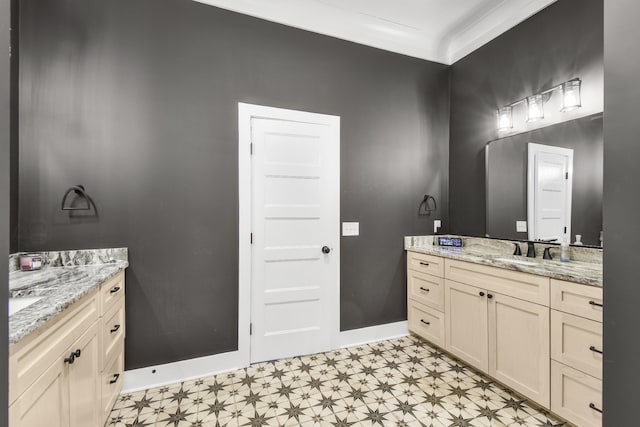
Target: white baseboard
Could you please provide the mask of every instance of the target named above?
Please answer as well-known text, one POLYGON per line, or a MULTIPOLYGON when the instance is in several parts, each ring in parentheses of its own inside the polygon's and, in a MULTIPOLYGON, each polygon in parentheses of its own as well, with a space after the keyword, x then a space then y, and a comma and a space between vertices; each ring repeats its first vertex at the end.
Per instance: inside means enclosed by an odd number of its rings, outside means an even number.
POLYGON ((124 376, 124 383, 122 393, 133 392, 194 379, 214 375, 219 373, 243 368, 249 365, 246 357, 242 357, 239 351, 233 351, 214 355, 191 359, 159 365, 125 371, 124 376))
MULTIPOLYGON (((126 371, 124 375, 124 383, 122 393, 128 393, 213 375, 228 371, 244 368, 250 365, 247 356, 237 351, 208 356, 126 371)), ((340 332, 337 339, 337 348, 342 348, 367 344, 408 335, 408 321, 393 323, 340 332)))
POLYGON ((338 339, 338 346, 342 348, 362 345, 405 336, 409 334, 407 320, 393 323, 340 332, 338 339))

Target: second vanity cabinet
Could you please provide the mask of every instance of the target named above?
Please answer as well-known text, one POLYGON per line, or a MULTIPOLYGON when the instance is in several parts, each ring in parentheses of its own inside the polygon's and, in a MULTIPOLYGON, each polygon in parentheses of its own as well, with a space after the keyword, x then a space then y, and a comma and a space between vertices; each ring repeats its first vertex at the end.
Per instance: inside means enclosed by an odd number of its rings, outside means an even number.
POLYGON ((407 256, 408 310, 409 330, 438 346, 544 407, 580 426, 601 427, 602 327, 602 288, 556 280, 506 269, 408 251, 407 256))
POLYGON ((104 425, 122 385, 124 341, 124 325, 121 320, 124 316, 124 271, 116 276, 66 309, 40 331, 35 332, 10 348, 9 365, 10 425, 14 427, 59 426, 83 427, 104 425), (111 313, 122 311, 122 318, 111 313))

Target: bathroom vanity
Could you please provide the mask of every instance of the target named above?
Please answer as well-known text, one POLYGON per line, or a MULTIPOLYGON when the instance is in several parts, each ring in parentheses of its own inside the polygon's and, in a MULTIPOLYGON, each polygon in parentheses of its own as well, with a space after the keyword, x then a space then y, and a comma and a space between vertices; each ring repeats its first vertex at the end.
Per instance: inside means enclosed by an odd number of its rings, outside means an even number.
MULTIPOLYGON (((40 271, 28 272, 14 271, 10 273, 10 290, 12 301, 30 300, 30 304, 11 314, 9 318, 9 417, 11 427, 60 426, 98 426, 104 424, 122 387, 124 366, 125 314, 125 280, 124 271, 128 264, 126 259, 113 259, 106 263, 77 264, 48 267, 40 271)), ((80 261, 77 253, 71 263, 80 261)))
POLYGON ((407 252, 408 318, 410 331, 438 346, 517 392, 579 426, 601 426, 602 419, 602 264, 597 262, 599 250, 592 254, 586 248, 577 253, 583 260, 566 263, 506 255, 514 243, 478 238, 464 238, 468 246, 463 248, 446 248, 431 244, 433 239, 428 236, 404 239, 407 252))

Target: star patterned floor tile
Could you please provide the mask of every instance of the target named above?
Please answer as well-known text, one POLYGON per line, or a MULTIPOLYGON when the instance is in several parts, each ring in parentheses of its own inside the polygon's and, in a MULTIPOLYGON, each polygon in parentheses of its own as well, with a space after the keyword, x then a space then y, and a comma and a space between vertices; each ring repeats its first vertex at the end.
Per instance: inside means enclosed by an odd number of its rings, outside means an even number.
POLYGON ((147 427, 151 426, 192 427, 258 427, 263 426, 344 427, 348 426, 369 427, 503 427, 507 426, 546 427, 563 426, 562 422, 468 366, 416 337, 411 336, 318 354, 261 363, 244 369, 133 393, 125 393, 118 397, 106 425, 110 427, 147 427))

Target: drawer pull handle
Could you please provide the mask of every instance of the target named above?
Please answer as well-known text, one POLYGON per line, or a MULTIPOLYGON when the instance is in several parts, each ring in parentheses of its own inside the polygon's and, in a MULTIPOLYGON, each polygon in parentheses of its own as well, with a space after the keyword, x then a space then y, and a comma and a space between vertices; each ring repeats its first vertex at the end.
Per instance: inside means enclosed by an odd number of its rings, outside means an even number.
POLYGON ((597 407, 596 406, 594 403, 590 403, 589 405, 589 409, 590 408, 600 413, 603 413, 603 411, 597 407))
POLYGON ((115 333, 116 332, 120 329, 121 325, 120 324, 116 324, 110 331, 111 333, 115 333))
POLYGON ((590 345, 589 350, 596 353, 603 354, 603 351, 598 349, 594 346, 591 346, 590 345))
POLYGON ((603 304, 595 302, 596 301, 589 301, 589 304, 593 306, 599 307, 603 307, 603 304))
POLYGON ((118 286, 115 287, 110 290, 110 293, 117 293, 121 288, 118 286))
POLYGON ((427 266, 428 266, 431 264, 423 262, 421 260, 420 265, 427 266))
POLYGON ((426 320, 421 319, 420 321, 425 324, 428 325, 430 325, 430 322, 424 321, 426 320))
POLYGON ((479 292, 479 296, 484 297, 485 295, 485 293, 483 292, 479 292))
POLYGON ((422 287, 420 287, 420 291, 421 290, 425 292, 429 292, 430 290, 430 289, 422 287))
POLYGON ((117 373, 113 375, 113 379, 112 380, 111 379, 109 383, 112 384, 116 383, 118 380, 120 375, 121 374, 117 373))
POLYGON ((81 355, 81 351, 82 350, 78 349, 75 351, 70 353, 69 357, 65 358, 64 361, 65 363, 72 364, 75 362, 75 359, 80 357, 81 355))

